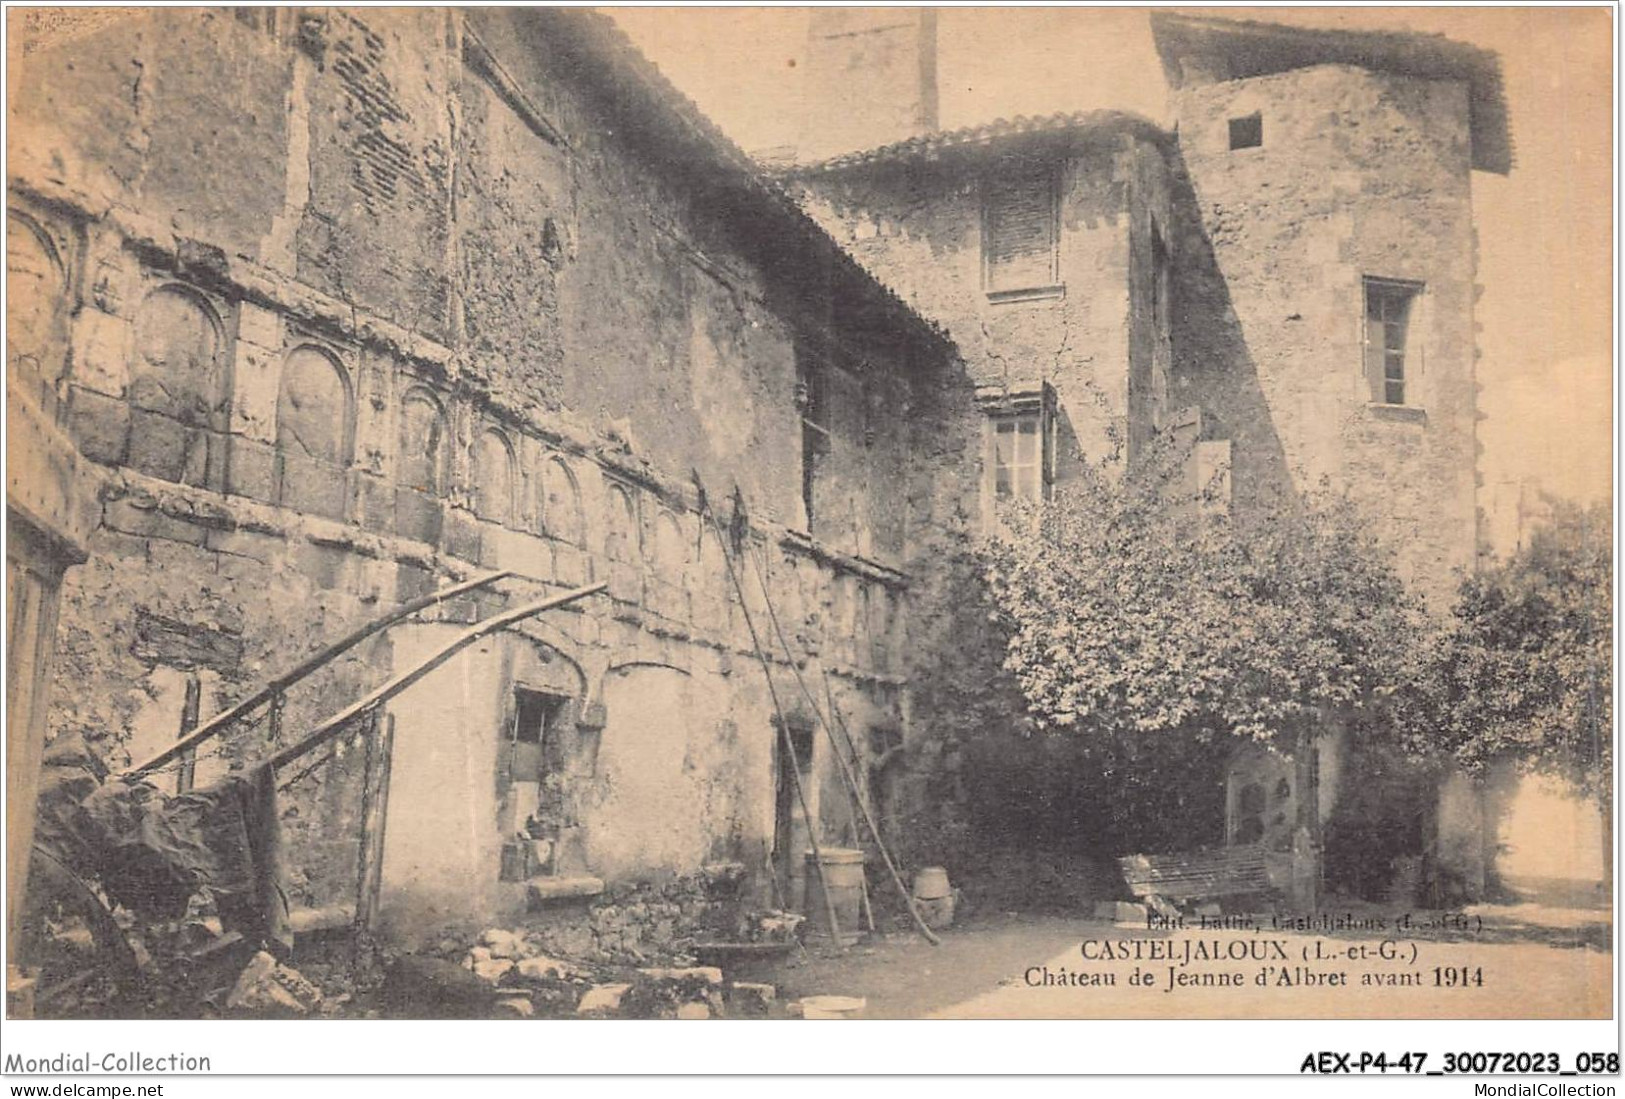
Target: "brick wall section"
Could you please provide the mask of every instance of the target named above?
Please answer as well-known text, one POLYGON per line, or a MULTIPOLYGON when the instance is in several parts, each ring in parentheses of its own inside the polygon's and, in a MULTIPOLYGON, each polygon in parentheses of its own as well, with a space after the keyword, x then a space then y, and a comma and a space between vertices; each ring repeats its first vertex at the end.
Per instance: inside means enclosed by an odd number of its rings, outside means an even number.
POLYGON ((1361 500, 1399 555, 1405 572, 1435 599, 1447 596, 1453 571, 1471 566, 1475 544, 1475 419, 1472 245, 1466 91, 1462 85, 1380 74, 1345 66, 1320 66, 1277 75, 1186 88, 1176 97, 1184 171, 1177 267, 1174 403, 1203 407, 1208 437, 1232 439, 1237 501, 1260 500, 1275 486, 1303 490, 1326 476, 1361 500), (1411 322, 1406 409, 1372 407, 1362 359, 1363 275, 1425 283, 1419 314, 1411 322), (1263 146, 1230 151, 1227 120, 1257 112, 1263 116, 1263 146))

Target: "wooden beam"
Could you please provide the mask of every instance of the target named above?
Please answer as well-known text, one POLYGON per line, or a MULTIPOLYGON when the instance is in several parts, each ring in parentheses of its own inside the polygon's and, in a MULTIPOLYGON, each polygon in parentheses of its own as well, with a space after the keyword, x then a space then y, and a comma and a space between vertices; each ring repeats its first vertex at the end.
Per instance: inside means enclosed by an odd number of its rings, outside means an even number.
POLYGON ((551 609, 555 609, 605 590, 608 582, 599 582, 497 614, 469 628, 416 666, 392 679, 321 723, 303 739, 272 756, 269 762, 275 768, 280 768, 339 735, 350 722, 370 709, 394 697, 444 663, 457 652, 485 636, 514 623, 551 609))
POLYGON ((355 631, 303 661, 247 698, 222 712, 157 754, 121 772, 121 777, 133 777, 158 767, 219 733, 266 701, 278 696, 295 683, 369 637, 436 604, 511 576, 511 569, 491 573, 441 589, 403 605, 393 612, 355 631))

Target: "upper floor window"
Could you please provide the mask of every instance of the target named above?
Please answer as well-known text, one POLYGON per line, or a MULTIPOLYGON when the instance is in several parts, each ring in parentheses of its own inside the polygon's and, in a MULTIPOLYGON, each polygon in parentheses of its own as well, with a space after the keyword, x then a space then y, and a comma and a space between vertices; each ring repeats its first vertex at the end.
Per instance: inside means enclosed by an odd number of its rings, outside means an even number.
POLYGON ((811 534, 814 523, 819 466, 830 450, 829 390, 828 370, 823 362, 808 353, 797 351, 797 381, 795 399, 800 416, 802 465, 802 498, 807 531, 811 534))
POLYGON ((1367 277, 1364 281, 1365 307, 1364 354, 1366 375, 1372 402, 1390 405, 1407 404, 1408 371, 1414 373, 1415 358, 1409 337, 1411 321, 1422 288, 1420 284, 1367 277))
POLYGON ((1230 119, 1228 123, 1229 137, 1229 148, 1232 150, 1259 147, 1263 144, 1263 130, 1261 114, 1256 112, 1249 115, 1230 119))
POLYGON ((1016 300, 1059 293, 1059 211, 1057 174, 1046 167, 989 177, 983 191, 983 259, 985 288, 991 300, 1016 300))
POLYGON ((1053 413, 1052 391, 1046 386, 1040 391, 1015 395, 986 405, 988 444, 986 471, 988 493, 994 501, 1017 499, 1036 501, 1047 498, 1054 478, 1053 413))

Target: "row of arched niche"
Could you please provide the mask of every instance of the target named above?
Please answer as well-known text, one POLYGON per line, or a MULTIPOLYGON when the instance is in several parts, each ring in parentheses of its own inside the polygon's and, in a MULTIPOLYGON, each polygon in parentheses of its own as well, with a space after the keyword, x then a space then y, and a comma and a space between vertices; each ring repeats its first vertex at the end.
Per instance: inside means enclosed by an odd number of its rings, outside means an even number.
MULTIPOLYGON (((522 469, 517 432, 487 421, 474 426, 463 493, 453 492, 453 435, 448 398, 416 380, 400 395, 392 477, 397 488, 440 502, 458 494, 478 518, 588 549, 588 532, 580 485, 564 454, 544 453, 533 470, 522 469)), ((137 311, 128 398, 133 407, 195 429, 224 434, 229 427, 231 397, 227 366, 225 326, 212 302, 188 286, 169 282, 150 291, 137 311)), ((355 462, 357 399, 350 372, 332 350, 315 343, 299 343, 286 352, 280 367, 274 438, 282 477, 288 464, 301 462, 341 477, 355 462)), ((640 561, 644 547, 635 490, 606 478, 604 528, 599 550, 612 561, 640 561)), ((672 511, 661 507, 650 522, 652 563, 676 576, 691 558, 689 543, 672 511)))

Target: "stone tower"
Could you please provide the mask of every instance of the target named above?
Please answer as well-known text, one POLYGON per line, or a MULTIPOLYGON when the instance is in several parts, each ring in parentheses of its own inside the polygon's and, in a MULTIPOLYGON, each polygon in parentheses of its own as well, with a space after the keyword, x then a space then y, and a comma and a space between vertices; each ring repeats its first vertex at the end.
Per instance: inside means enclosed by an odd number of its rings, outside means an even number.
POLYGON ((1300 493, 1325 481, 1357 498, 1396 550, 1404 573, 1437 602, 1449 597, 1456 572, 1472 567, 1477 543, 1474 235, 1470 182, 1474 169, 1506 172, 1511 161, 1494 55, 1434 36, 1315 30, 1158 13, 1152 25, 1172 90, 1182 164, 1176 270, 1174 403, 1202 408, 1204 435, 1231 439, 1235 503, 1262 500, 1277 488, 1300 493))

